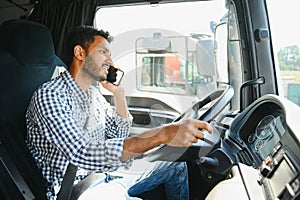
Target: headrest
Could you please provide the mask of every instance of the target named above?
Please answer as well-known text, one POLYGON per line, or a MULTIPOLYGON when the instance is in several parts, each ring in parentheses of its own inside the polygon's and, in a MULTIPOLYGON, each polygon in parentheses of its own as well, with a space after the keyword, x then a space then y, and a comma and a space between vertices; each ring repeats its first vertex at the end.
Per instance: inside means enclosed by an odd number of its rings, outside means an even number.
POLYGON ((7 51, 22 65, 47 65, 55 65, 64 66, 63 62, 55 55, 55 51, 51 34, 48 28, 44 25, 33 22, 26 20, 9 20, 1 24, 0 29, 0 46, 2 50, 7 51))

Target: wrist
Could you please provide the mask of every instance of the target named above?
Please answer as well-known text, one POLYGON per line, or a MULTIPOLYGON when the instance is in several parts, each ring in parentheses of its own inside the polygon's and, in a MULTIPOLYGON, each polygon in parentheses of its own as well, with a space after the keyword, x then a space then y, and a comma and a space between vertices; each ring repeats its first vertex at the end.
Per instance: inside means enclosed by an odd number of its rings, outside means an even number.
POLYGON ((170 125, 167 125, 162 127, 158 134, 158 139, 159 137, 160 144, 166 144, 170 143, 173 139, 175 134, 176 134, 178 130, 178 126, 174 125, 174 124, 170 125))
POLYGON ((112 92, 114 96, 116 95, 120 96, 120 95, 124 96, 125 94, 125 89, 121 86, 114 86, 114 88, 112 92))

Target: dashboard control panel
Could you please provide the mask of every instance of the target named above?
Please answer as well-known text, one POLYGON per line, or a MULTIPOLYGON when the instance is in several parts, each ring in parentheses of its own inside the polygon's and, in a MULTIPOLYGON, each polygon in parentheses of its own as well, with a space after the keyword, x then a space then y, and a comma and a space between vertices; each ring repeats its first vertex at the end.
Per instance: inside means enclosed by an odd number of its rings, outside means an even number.
POLYGON ((287 200, 296 199, 300 198, 300 169, 299 162, 293 159, 292 155, 287 148, 280 148, 280 145, 277 145, 273 150, 272 155, 267 157, 262 163, 260 167, 259 166, 261 180, 267 199, 280 199, 287 200))

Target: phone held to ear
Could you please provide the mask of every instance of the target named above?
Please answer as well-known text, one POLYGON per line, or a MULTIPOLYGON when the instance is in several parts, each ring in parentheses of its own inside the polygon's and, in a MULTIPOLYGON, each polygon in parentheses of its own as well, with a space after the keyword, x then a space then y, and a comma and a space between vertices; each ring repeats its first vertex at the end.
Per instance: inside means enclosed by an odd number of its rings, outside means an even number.
POLYGON ((117 86, 119 85, 124 75, 124 73, 121 69, 113 67, 114 66, 110 66, 108 70, 107 79, 106 79, 107 81, 112 83, 117 86))

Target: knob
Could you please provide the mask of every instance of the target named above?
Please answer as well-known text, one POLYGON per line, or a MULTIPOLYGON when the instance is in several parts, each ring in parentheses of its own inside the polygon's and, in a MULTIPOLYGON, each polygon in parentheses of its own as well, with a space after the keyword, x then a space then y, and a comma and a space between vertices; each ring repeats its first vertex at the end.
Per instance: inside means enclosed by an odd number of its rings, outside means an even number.
POLYGON ((218 167, 219 163, 218 159, 216 158, 209 157, 203 156, 205 157, 201 157, 199 160, 199 164, 200 164, 208 168, 213 168, 218 167))

